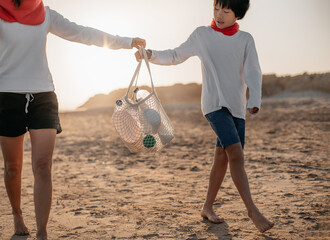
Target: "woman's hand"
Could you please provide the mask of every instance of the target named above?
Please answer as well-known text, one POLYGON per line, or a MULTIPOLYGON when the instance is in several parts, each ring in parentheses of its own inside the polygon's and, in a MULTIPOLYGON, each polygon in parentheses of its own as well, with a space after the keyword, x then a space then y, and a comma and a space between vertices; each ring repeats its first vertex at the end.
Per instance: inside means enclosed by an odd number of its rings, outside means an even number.
POLYGON ((250 114, 254 114, 258 113, 259 109, 260 108, 254 107, 253 108, 249 108, 248 110, 250 114))
MULTIPOLYGON (((138 50, 135 54, 136 60, 139 62, 145 57, 141 56, 139 51, 138 50)), ((152 55, 152 50, 149 49, 147 50, 146 51, 148 59, 150 59, 152 55)))
POLYGON ((146 46, 146 41, 144 39, 138 38, 133 38, 131 46, 133 49, 134 47, 138 49, 140 47, 141 47, 145 48, 146 46))

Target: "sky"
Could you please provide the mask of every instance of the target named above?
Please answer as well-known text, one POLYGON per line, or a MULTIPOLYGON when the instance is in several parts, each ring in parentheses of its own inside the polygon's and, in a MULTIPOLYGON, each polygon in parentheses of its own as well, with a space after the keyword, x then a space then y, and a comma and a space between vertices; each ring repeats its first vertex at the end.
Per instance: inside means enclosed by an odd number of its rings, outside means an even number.
MULTIPOLYGON (((330 0, 251 0, 251 6, 243 20, 238 21, 241 30, 251 33, 255 41, 261 67, 264 74, 295 75, 306 72, 313 73, 330 72, 330 0)), ((213 15, 213 0, 76 0, 44 0, 44 4, 62 15, 69 20, 81 25, 95 28, 114 35, 130 37, 140 37, 146 39, 148 48, 158 50, 172 49, 184 42, 197 27, 210 25, 213 15)), ((135 50, 113 50, 66 41, 54 35, 48 34, 47 53, 49 66, 53 77, 61 111, 75 109, 96 94, 106 94, 118 88, 127 88, 137 65, 134 55, 135 50)), ((155 86, 161 86, 194 82, 201 83, 201 63, 197 57, 192 57, 182 64, 174 66, 163 66, 151 65, 152 76, 155 86)), ((150 79, 144 66, 139 78, 139 84, 150 84, 150 79)))

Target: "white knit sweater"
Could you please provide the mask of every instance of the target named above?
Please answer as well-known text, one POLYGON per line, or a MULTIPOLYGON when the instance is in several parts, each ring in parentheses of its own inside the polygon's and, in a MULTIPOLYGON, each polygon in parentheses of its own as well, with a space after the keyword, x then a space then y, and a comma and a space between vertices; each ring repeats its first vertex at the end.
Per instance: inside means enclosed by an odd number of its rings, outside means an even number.
POLYGON ((45 7, 46 14, 45 21, 41 24, 36 26, 13 23, 6 22, 0 19, 0 92, 31 93, 54 91, 53 79, 49 70, 46 54, 46 45, 47 35, 49 32, 67 40, 81 43, 89 45, 94 45, 102 47, 106 46, 112 49, 118 49, 122 48, 131 49, 132 38, 114 36, 92 28, 81 26, 71 22, 55 11, 45 7))
POLYGON ((158 51, 152 50, 152 55, 150 62, 161 65, 175 65, 183 62, 192 56, 198 56, 202 64, 202 75, 203 80, 202 89, 202 111, 205 115, 209 113, 225 107, 229 109, 234 117, 245 119, 246 105, 246 91, 248 86, 250 96, 247 107, 250 108, 256 107, 260 108, 261 102, 261 93, 262 75, 253 38, 249 33, 242 31, 238 31, 234 36, 227 36, 214 30, 210 27, 198 27, 190 36, 187 41, 182 44, 178 47, 172 50, 158 51))

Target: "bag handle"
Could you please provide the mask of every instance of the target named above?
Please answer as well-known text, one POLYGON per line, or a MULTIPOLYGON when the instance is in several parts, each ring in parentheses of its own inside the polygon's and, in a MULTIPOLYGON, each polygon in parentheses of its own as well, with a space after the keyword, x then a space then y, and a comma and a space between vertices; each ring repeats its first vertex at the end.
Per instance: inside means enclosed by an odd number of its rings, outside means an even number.
POLYGON ((150 67, 146 51, 143 47, 139 47, 139 51, 141 56, 143 56, 143 59, 142 58, 138 65, 133 76, 126 93, 125 98, 127 99, 129 92, 135 80, 137 81, 138 80, 138 76, 140 71, 143 60, 144 60, 146 64, 149 74, 151 83, 152 93, 155 93, 155 89, 152 78, 150 67))

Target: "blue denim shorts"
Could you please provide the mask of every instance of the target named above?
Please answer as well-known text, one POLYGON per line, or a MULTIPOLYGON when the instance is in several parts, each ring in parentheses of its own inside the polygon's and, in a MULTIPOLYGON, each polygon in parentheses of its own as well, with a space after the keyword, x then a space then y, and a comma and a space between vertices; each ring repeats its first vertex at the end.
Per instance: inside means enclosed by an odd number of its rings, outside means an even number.
POLYGON ((241 143, 243 149, 244 149, 245 127, 245 120, 239 118, 233 117, 229 110, 223 106, 222 109, 206 114, 205 116, 217 136, 216 146, 224 148, 230 145, 237 143, 241 143))

